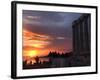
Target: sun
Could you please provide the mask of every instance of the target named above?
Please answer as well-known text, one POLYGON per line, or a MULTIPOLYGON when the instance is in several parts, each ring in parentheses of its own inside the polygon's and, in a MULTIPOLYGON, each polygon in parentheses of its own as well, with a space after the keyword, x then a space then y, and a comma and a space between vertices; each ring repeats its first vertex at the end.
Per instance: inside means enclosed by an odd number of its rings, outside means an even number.
POLYGON ((34 57, 37 56, 37 51, 33 50, 35 51, 31 50, 33 51, 29 51, 29 55, 30 57, 34 57))

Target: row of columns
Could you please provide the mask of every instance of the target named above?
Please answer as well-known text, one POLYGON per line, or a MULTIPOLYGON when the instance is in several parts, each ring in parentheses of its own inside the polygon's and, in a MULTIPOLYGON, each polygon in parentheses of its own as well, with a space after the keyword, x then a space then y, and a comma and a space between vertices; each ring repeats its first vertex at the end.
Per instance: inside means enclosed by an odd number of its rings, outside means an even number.
POLYGON ((88 14, 83 14, 79 19, 74 21, 72 25, 73 35, 73 48, 74 52, 79 53, 85 53, 90 51, 90 47, 91 39, 90 41, 91 35, 90 36, 91 33, 91 24, 90 26, 91 22, 91 18, 90 20, 91 17, 90 16, 92 15, 88 14))

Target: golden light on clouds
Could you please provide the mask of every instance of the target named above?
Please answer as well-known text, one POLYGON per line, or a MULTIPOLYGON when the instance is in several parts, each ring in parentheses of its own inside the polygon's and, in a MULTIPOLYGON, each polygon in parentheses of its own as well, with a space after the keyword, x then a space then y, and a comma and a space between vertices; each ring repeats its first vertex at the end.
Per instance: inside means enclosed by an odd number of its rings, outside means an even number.
POLYGON ((34 33, 25 29, 23 29, 23 56, 26 57, 24 56, 33 57, 45 55, 45 52, 46 54, 48 50, 43 50, 44 48, 50 44, 51 44, 51 41, 53 38, 47 35, 40 34, 34 33), (43 55, 43 53, 44 53, 44 54, 43 55))
POLYGON ((27 30, 23 30, 23 46, 32 46, 38 48, 44 48, 45 46, 50 44, 50 41, 52 38, 46 35, 42 35, 35 33, 33 33, 27 30))

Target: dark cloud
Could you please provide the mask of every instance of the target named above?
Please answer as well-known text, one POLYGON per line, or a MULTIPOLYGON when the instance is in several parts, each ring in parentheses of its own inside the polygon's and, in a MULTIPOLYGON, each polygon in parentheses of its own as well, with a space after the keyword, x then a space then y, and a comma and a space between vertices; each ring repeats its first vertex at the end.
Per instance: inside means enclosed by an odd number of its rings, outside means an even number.
MULTIPOLYGON (((27 10, 23 10, 23 16, 24 20, 27 16, 35 16, 33 17, 37 16, 41 18, 38 18, 34 20, 34 19, 30 21, 34 21, 33 22, 34 25, 35 23, 34 22, 40 22, 40 25, 48 27, 52 26, 50 27, 67 27, 71 26, 71 23, 78 18, 81 14, 79 13, 75 13, 61 12, 55 12, 41 11, 35 11, 27 10)), ((37 25, 39 25, 38 23, 37 25)))

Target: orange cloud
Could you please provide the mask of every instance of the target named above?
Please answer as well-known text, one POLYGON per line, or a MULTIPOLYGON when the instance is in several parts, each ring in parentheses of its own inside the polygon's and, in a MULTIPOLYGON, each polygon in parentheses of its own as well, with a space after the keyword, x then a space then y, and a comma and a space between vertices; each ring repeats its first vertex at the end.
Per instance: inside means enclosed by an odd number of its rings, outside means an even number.
POLYGON ((47 54, 48 52, 49 51, 45 49, 46 46, 50 44, 51 44, 53 38, 47 35, 45 35, 34 33, 25 29, 23 29, 23 57, 27 58, 25 56, 29 57, 42 56, 47 54), (43 49, 44 49, 44 50, 43 51, 43 49))
POLYGON ((45 46, 50 44, 52 39, 50 36, 44 35, 39 34, 35 33, 29 31, 24 29, 23 32, 23 46, 32 46, 38 48, 44 48, 45 46))

